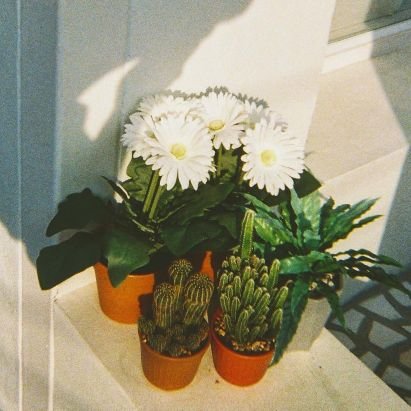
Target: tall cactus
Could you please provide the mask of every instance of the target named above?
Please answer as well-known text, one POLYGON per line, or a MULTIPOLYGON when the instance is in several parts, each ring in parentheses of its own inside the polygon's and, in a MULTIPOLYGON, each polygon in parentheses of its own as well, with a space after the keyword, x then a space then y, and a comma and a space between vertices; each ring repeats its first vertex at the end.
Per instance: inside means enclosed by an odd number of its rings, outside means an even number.
POLYGON ((243 218, 241 227, 240 238, 240 255, 241 259, 246 259, 250 257, 252 252, 253 238, 253 232, 255 213, 252 209, 247 209, 243 218))
POLYGON ((157 286, 153 295, 153 319, 142 316, 138 323, 139 330, 149 345, 154 349, 162 353, 175 357, 187 355, 198 350, 208 337, 208 325, 204 317, 213 292, 214 286, 210 279, 205 274, 193 273, 193 268, 190 262, 184 259, 180 259, 173 262, 170 266, 168 272, 170 279, 170 283, 163 283, 157 286))
POLYGON ((193 267, 190 261, 186 259, 181 258, 176 260, 169 265, 168 273, 172 283, 175 287, 177 307, 180 308, 183 303, 184 285, 188 278, 193 272, 193 267))
POLYGON ((153 296, 153 310, 154 320, 157 327, 164 328, 170 327, 175 321, 176 307, 176 298, 175 287, 167 283, 163 283, 156 287, 153 296))
POLYGON ((200 324, 208 307, 213 292, 214 286, 211 280, 204 274, 200 273, 196 273, 189 278, 186 283, 184 289, 184 295, 183 312, 184 310, 183 323, 186 325, 193 325, 200 324))
POLYGON ((282 317, 282 308, 288 294, 288 288, 285 286, 277 288, 280 266, 278 260, 274 261, 268 269, 265 260, 252 254, 252 239, 254 219, 254 211, 247 210, 243 219, 240 242, 239 256, 232 255, 224 260, 218 273, 218 291, 220 303, 223 313, 223 321, 226 332, 235 348, 239 350, 253 350, 255 341, 274 341, 281 325, 282 317))

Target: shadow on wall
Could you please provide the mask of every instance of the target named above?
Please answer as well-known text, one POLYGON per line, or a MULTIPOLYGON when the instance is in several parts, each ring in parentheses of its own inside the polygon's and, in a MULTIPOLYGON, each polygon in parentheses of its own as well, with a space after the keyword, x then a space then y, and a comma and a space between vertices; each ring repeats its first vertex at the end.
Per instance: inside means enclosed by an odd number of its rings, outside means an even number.
MULTIPOLYGON (((28 233, 23 239, 30 261, 35 262, 41 247, 49 243, 44 235, 47 224, 56 212, 56 205, 49 205, 53 200, 57 202, 71 192, 79 191, 90 185, 99 194, 108 194, 108 188, 99 176, 104 175, 115 178, 118 170, 119 140, 123 118, 132 110, 138 96, 161 91, 166 88, 180 75, 185 62, 203 40, 218 24, 243 14, 252 0, 224 0, 213 3, 184 0, 166 1, 133 0, 129 2, 98 2, 91 8, 89 2, 59 2, 58 85, 53 82, 55 72, 40 76, 35 82, 22 81, 22 90, 31 105, 37 107, 36 115, 39 124, 24 137, 26 147, 22 151, 21 165, 23 174, 31 174, 32 184, 22 184, 23 220, 23 231, 28 233), (56 97, 57 115, 57 136, 54 135, 55 117, 51 96, 56 97), (54 171, 50 161, 56 150, 58 154, 54 171), (55 188, 55 174, 59 191, 54 199, 52 193, 55 188), (48 130, 48 138, 44 144, 41 130, 48 130), (48 154, 41 154, 36 147, 44 146, 48 154), (41 201, 34 201, 42 193, 48 195, 41 201), (125 101, 126 90, 130 102, 125 101), (41 105, 41 100, 51 103, 41 105), (36 193, 30 201, 31 193, 36 193)), ((16 191, 11 187, 6 187, 0 210, 0 220, 13 238, 21 239, 19 215, 16 207, 10 205, 18 202, 16 191)), ((19 150, 17 142, 15 147, 8 149, 2 160, 2 168, 18 168, 19 150)), ((31 61, 31 53, 43 55, 44 41, 27 41, 32 45, 23 50, 22 58, 31 61)), ((57 27, 36 21, 31 30, 42 32, 44 27, 56 36, 57 27)), ((41 62, 49 61, 54 70, 55 43, 41 62)), ((41 73, 40 62, 36 62, 33 73, 41 73)), ((24 66, 23 76, 30 77, 24 66)), ((22 116, 29 117, 23 110, 22 116)))
MULTIPOLYGON (((251 0, 225 0, 213 3, 212 8, 209 2, 194 2, 186 0, 165 1, 132 1, 129 8, 124 8, 118 35, 111 33, 106 26, 96 27, 94 14, 90 12, 88 3, 65 3, 62 21, 70 31, 66 37, 72 50, 67 50, 63 56, 63 79, 70 86, 63 89, 63 99, 68 105, 62 108, 62 150, 66 156, 62 159, 61 198, 90 184, 99 194, 107 194, 107 188, 98 176, 103 175, 114 178, 118 175, 119 149, 118 139, 121 134, 122 122, 134 108, 139 97, 164 90, 181 74, 184 64, 200 44, 218 24, 237 17, 246 10, 251 0), (88 32, 91 26, 92 37, 88 32), (116 49, 122 47, 121 53, 116 49)), ((120 18, 106 17, 114 28, 120 18)), ((218 55, 209 57, 219 59, 218 55)), ((107 13, 103 7, 102 14, 107 13)))

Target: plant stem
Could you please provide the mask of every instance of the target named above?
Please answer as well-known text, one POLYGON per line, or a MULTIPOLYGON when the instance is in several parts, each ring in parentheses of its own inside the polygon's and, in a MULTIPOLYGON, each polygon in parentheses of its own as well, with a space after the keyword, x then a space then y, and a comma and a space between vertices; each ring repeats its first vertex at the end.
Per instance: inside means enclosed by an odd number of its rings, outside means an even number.
POLYGON ((143 215, 147 215, 148 211, 152 208, 151 207, 155 193, 159 184, 159 171, 153 171, 150 181, 149 186, 147 190, 143 205, 143 210, 142 208, 143 215))
POLYGON ((240 186, 243 180, 244 173, 242 170, 242 163, 241 159, 242 151, 241 149, 238 149, 237 156, 237 160, 235 176, 235 181, 236 185, 240 186))
POLYGON ((151 220, 155 217, 159 200, 163 191, 163 187, 159 185, 158 185, 157 189, 150 208, 149 214, 148 216, 149 220, 151 220))
POLYGON ((220 146, 217 153, 216 158, 216 177, 220 177, 221 173, 221 165, 222 159, 223 147, 221 144, 220 146))

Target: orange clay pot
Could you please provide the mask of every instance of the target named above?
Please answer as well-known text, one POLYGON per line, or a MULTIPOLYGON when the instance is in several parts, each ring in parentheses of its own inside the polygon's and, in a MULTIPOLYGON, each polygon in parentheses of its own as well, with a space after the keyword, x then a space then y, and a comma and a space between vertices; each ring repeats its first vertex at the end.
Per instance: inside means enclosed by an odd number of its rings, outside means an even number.
POLYGON ((215 281, 218 267, 220 266, 223 259, 222 254, 221 257, 218 253, 214 253, 211 251, 206 251, 200 254, 190 255, 187 258, 193 262, 194 268, 196 271, 201 272, 207 275, 213 282, 215 281))
POLYGON ((190 356, 177 358, 164 355, 152 349, 148 344, 143 341, 140 334, 141 362, 144 374, 150 383, 164 390, 176 390, 184 387, 191 383, 195 376, 199 367, 201 361, 210 344, 209 339, 201 350, 190 356))
POLYGON ((216 333, 214 329, 214 321, 218 314, 218 311, 213 317, 210 328, 211 338, 211 345, 214 365, 219 375, 230 383, 239 386, 248 386, 256 383, 262 379, 274 355, 274 349, 268 352, 255 355, 247 355, 236 352, 225 346, 216 333))
POLYGON ((124 281, 116 288, 112 286, 109 278, 107 266, 101 263, 94 264, 100 306, 103 312, 112 320, 122 323, 131 324, 135 323, 142 313, 150 310, 155 279, 154 273, 141 274, 135 275, 128 275, 124 281))

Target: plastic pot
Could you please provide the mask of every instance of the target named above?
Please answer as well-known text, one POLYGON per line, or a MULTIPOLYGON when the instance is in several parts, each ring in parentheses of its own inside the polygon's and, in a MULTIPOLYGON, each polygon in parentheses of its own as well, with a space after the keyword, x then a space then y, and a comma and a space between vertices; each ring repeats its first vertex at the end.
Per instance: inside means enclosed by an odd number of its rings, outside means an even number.
POLYGON ((216 312, 213 317, 210 333, 211 335, 211 345, 214 365, 219 375, 224 379, 230 383, 239 386, 247 386, 255 384, 263 378, 274 354, 274 349, 270 351, 262 353, 249 355, 236 352, 225 345, 216 333, 214 329, 215 320, 220 313, 216 312))
POLYGON ((141 362, 144 374, 150 383, 164 390, 176 390, 184 387, 191 383, 195 376, 199 367, 201 361, 210 344, 209 339, 202 349, 190 356, 182 357, 172 357, 164 355, 154 350, 146 343, 142 339, 140 334, 141 362))
POLYGON ((133 275, 128 275, 124 281, 116 288, 112 286, 109 278, 107 266, 101 263, 98 263, 94 265, 100 306, 104 314, 113 320, 122 323, 131 324, 136 323, 141 314, 148 311, 151 307, 153 288, 154 290, 155 277, 154 273, 139 274, 133 275))

